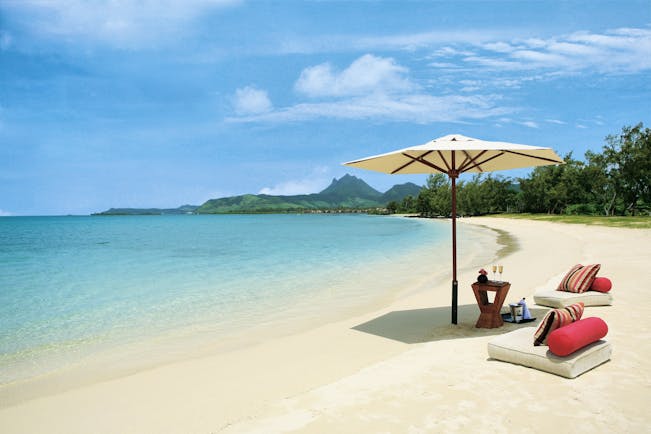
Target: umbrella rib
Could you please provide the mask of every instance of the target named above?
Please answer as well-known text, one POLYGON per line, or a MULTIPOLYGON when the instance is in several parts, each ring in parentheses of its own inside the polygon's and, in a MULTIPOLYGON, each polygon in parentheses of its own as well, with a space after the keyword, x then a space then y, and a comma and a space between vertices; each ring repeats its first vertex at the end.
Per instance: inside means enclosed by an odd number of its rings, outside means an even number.
POLYGON ((412 160, 395 170, 390 173, 395 174, 407 167, 415 162, 418 162, 422 164, 432 168, 443 173, 447 173, 447 171, 422 158, 434 151, 431 150, 418 157, 414 157, 403 152, 402 155, 412 160))
POLYGON ((461 166, 460 165, 459 171, 462 172, 466 171, 466 170, 471 164, 475 164, 471 167, 478 167, 481 172, 485 171, 479 166, 484 163, 477 163, 477 160, 488 151, 486 150, 481 151, 477 156, 474 157, 474 158, 469 155, 467 151, 463 151, 467 158, 461 166))
POLYGON ((451 169, 451 168, 444 156, 440 150, 437 150, 437 152, 439 156, 445 165, 447 169, 448 173, 451 169))
POLYGON ((421 158, 427 155, 433 151, 430 150, 425 153, 419 157, 417 158, 411 156, 403 152, 401 154, 406 157, 411 159, 411 161, 409 161, 403 165, 391 172, 391 174, 394 174, 398 172, 412 164, 417 161, 418 161, 418 158, 421 158))
POLYGON ((462 173, 462 169, 471 159, 469 155, 468 156, 467 151, 464 150, 459 152, 463 152, 465 156, 465 157, 463 161, 458 167, 458 169, 457 169, 459 173, 462 173))
POLYGON ((504 155, 504 151, 500 151, 500 153, 495 155, 480 162, 476 162, 474 165, 465 167, 464 166, 463 170, 466 171, 470 170, 478 166, 483 173, 483 169, 480 166, 486 163, 503 155, 504 155))
POLYGON ((531 158, 550 162, 558 164, 560 164, 564 163, 563 161, 559 161, 552 159, 544 157, 537 156, 519 152, 508 150, 504 150, 501 152, 504 152, 518 155, 531 158))

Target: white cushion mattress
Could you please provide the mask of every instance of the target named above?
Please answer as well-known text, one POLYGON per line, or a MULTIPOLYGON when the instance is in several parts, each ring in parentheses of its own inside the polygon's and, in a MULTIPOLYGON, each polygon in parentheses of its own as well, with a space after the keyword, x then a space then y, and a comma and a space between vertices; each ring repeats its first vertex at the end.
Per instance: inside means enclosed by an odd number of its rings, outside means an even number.
POLYGON ((540 370, 568 378, 574 378, 595 367, 609 360, 612 352, 612 347, 610 343, 604 340, 597 341, 565 357, 560 357, 553 355, 547 346, 533 346, 533 337, 536 327, 525 327, 496 337, 488 343, 488 353, 491 358, 540 370))
POLYGON ((585 306, 600 306, 611 305, 613 301, 613 298, 610 292, 606 293, 595 291, 587 291, 583 293, 575 293, 560 291, 552 289, 546 289, 544 290, 539 290, 534 293, 534 301, 537 305, 546 306, 557 308, 562 308, 574 303, 583 302, 585 306))

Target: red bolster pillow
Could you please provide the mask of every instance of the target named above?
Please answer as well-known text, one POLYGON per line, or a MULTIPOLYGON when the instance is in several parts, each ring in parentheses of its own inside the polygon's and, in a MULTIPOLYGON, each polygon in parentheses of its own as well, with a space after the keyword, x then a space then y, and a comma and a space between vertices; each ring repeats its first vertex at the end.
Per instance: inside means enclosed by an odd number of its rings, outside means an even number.
POLYGON ((606 336, 608 329, 607 325, 602 319, 595 317, 592 317, 580 320, 559 328, 551 332, 548 338, 548 345, 551 352, 558 356, 566 356, 606 336))
POLYGON ((610 291, 612 287, 612 283, 611 282, 608 278, 604 277, 596 277, 591 285, 590 290, 601 292, 605 293, 610 291))

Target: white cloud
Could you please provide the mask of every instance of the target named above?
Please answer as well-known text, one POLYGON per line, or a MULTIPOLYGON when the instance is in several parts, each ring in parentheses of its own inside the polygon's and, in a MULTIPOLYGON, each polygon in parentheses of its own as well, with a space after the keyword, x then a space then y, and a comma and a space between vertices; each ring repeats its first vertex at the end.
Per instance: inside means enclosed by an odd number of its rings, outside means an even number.
POLYGON ((585 71, 609 74, 618 73, 635 73, 651 69, 651 29, 635 29, 625 28, 611 30, 600 34, 581 32, 544 39, 532 39, 494 42, 480 44, 481 48, 489 52, 465 57, 463 61, 485 68, 504 71, 539 70, 554 70, 557 75, 585 71))
MULTIPOLYGON (((339 41, 339 47, 329 44, 325 47, 314 44, 314 51, 389 50, 398 50, 409 51, 431 49, 430 59, 435 62, 431 66, 447 68, 467 64, 486 68, 513 71, 520 71, 538 69, 580 71, 595 71, 601 73, 633 73, 651 69, 651 28, 617 28, 600 33, 586 32, 578 32, 545 38, 533 37, 523 39, 516 36, 515 31, 498 31, 490 29, 484 29, 468 32, 447 32, 439 31, 381 36, 351 37, 341 37, 332 39, 339 41), (448 62, 442 59, 455 59, 448 62)), ((303 42, 303 52, 310 51, 304 46, 310 42, 303 42)))
POLYGON ((488 43, 483 45, 483 48, 493 51, 503 53, 509 53, 514 51, 516 49, 509 43, 505 42, 501 41, 501 42, 488 43))
POLYGON ((266 91, 255 88, 256 87, 246 86, 247 87, 237 89, 233 99, 233 105, 236 112, 241 115, 259 114, 270 111, 273 107, 266 91))
MULTIPOLYGON (((477 45, 506 36, 507 31, 484 30, 448 31, 450 30, 383 36, 373 36, 358 38, 353 42, 353 47, 374 50, 388 50, 399 49, 411 51, 424 48, 445 44, 468 44, 477 45)), ((457 50, 453 47, 446 47, 451 50, 457 50)))
POLYGON ((506 117, 502 117, 496 120, 500 123, 494 125, 501 127, 505 124, 514 124, 524 126, 530 128, 536 129, 540 128, 539 123, 529 120, 518 120, 506 117))
POLYGON ((566 125, 567 123, 563 121, 555 119, 546 119, 545 121, 549 123, 560 125, 566 125))
POLYGON ((460 80, 459 83, 460 84, 464 86, 460 89, 463 92, 475 92, 481 89, 482 82, 478 80, 460 80))
POLYGON ((547 45, 547 41, 544 40, 539 38, 528 38, 521 42, 525 45, 530 48, 543 48, 547 45))
POLYGON ((522 60, 531 64, 536 64, 538 67, 542 65, 546 65, 557 64, 567 62, 567 59, 563 56, 557 53, 543 52, 531 50, 519 50, 512 53, 511 57, 517 60, 522 60))
POLYGON ((463 56, 471 56, 475 54, 473 51, 466 50, 462 50, 452 47, 446 46, 437 50, 433 53, 433 57, 440 57, 463 56))
POLYGON ((539 128, 539 124, 533 121, 524 121, 519 123, 522 125, 531 128, 535 128, 535 129, 539 128))
POLYGON ((432 62, 428 65, 434 68, 441 69, 459 69, 460 65, 450 62, 432 62))
POLYGON ((292 195, 318 193, 327 187, 330 181, 328 177, 326 176, 329 170, 324 167, 318 167, 313 169, 312 173, 307 177, 300 179, 290 180, 282 182, 271 187, 265 187, 260 190, 258 194, 277 195, 283 196, 292 195))
MULTIPOLYGON (((473 119, 482 119, 509 113, 511 109, 498 106, 499 95, 433 95, 423 92, 423 88, 410 80, 407 75, 408 70, 391 59, 378 57, 368 54, 357 59, 347 68, 340 72, 334 72, 329 64, 320 64, 303 70, 294 87, 300 93, 309 97, 321 97, 322 101, 300 102, 290 106, 259 112, 240 110, 237 117, 226 119, 232 122, 297 122, 324 118, 335 119, 371 119, 419 123, 424 124, 434 122, 461 122, 473 119)), ((475 87, 480 82, 467 82, 475 87)))
POLYGON ((5 217, 12 216, 13 214, 7 211, 5 211, 1 209, 0 210, 0 217, 5 217))
POLYGON ((465 62, 474 64, 476 66, 484 67, 488 69, 497 70, 517 70, 530 69, 531 67, 518 62, 491 57, 485 56, 470 56, 463 59, 465 62))
POLYGON ((435 122, 461 122, 474 119, 484 119, 508 113, 513 109, 498 106, 497 102, 500 98, 493 95, 478 95, 468 96, 454 95, 436 96, 424 94, 382 95, 375 94, 366 96, 349 98, 329 102, 307 103, 301 103, 264 114, 231 118, 227 120, 238 122, 283 122, 304 121, 323 118, 338 119, 352 119, 356 120, 369 119, 409 122, 424 124, 435 122))
POLYGON ((3 2, 3 8, 18 15, 24 16, 23 20, 33 32, 63 38, 74 37, 124 48, 131 48, 155 44, 163 38, 172 38, 180 31, 181 27, 209 10, 236 4, 241 0, 144 0, 140 1, 124 0, 101 0, 97 1, 75 0, 58 1, 25 0, 13 2, 3 2))
MULTIPOLYGON (((445 122, 465 122, 477 119, 487 119, 517 112, 520 108, 504 106, 496 90, 518 89, 526 82, 559 79, 570 75, 636 73, 651 69, 651 29, 616 29, 600 33, 580 32, 546 38, 500 38, 498 34, 470 35, 430 33, 426 34, 366 39, 368 45, 387 43, 383 48, 392 47, 406 50, 415 47, 433 47, 433 54, 419 58, 437 70, 436 80, 416 82, 409 74, 409 69, 390 58, 367 54, 357 59, 345 68, 339 70, 329 63, 318 64, 304 69, 293 86, 299 96, 310 98, 287 106, 227 119, 236 122, 294 122, 325 118, 335 119, 376 120, 420 123, 445 122)), ((530 128, 540 128, 541 123, 525 119, 510 122, 530 128)))
POLYGON ((385 92, 406 91, 417 87, 405 77, 409 69, 399 65, 392 58, 384 58, 366 54, 352 62, 350 66, 340 72, 333 71, 332 66, 326 63, 306 68, 301 73, 295 85, 297 91, 310 97, 331 96, 345 96, 360 95, 372 92, 385 92))

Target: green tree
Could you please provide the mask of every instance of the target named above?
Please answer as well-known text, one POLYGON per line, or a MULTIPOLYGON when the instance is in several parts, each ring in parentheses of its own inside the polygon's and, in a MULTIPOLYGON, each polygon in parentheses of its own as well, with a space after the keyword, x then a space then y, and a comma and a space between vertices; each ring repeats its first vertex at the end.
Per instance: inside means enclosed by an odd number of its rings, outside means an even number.
POLYGON ((542 166, 534 169, 528 178, 519 178, 520 190, 520 201, 522 211, 536 213, 553 213, 555 200, 551 194, 552 188, 558 184, 558 176, 554 166, 542 166))
POLYGON ((476 215, 483 214, 483 211, 486 207, 481 192, 481 177, 478 175, 473 177, 470 181, 458 181, 456 186, 457 188, 457 211, 458 215, 476 215))
POLYGON ((450 215, 451 209, 451 201, 450 182, 447 176, 443 174, 437 174, 428 176, 427 186, 422 189, 417 199, 417 212, 423 216, 432 217, 443 215, 444 216, 450 215))
POLYGON ((635 215, 639 206, 651 204, 651 189, 650 185, 651 175, 651 130, 640 123, 633 127, 628 126, 622 128, 622 132, 619 136, 611 135, 606 138, 607 144, 602 151, 603 159, 602 164, 605 168, 606 176, 617 196, 622 200, 623 208, 622 212, 635 215))
POLYGON ((399 210, 400 212, 405 213, 413 213, 417 212, 417 203, 416 199, 412 196, 408 194, 403 200, 400 205, 399 210))
POLYGON ((616 209, 617 191, 614 185, 609 178, 607 171, 607 165, 603 153, 595 153, 587 150, 586 154, 587 164, 584 170, 584 177, 590 181, 586 183, 585 189, 589 192, 590 199, 589 201, 595 208, 600 209, 605 216, 609 216, 614 215, 616 209))
POLYGON ((522 210, 526 212, 557 214, 564 212, 567 207, 572 204, 580 204, 586 202, 589 196, 586 190, 584 171, 584 163, 573 158, 571 152, 564 157, 565 164, 536 167, 528 178, 520 178, 522 210))
POLYGON ((510 178, 505 178, 501 176, 496 176, 488 175, 481 185, 481 192, 486 204, 486 208, 482 213, 490 213, 511 212, 515 210, 517 193, 510 178))

